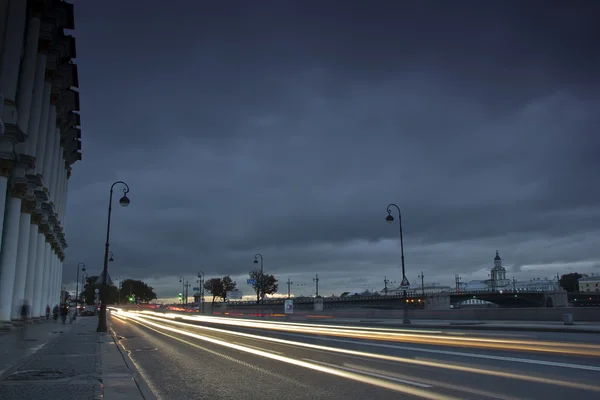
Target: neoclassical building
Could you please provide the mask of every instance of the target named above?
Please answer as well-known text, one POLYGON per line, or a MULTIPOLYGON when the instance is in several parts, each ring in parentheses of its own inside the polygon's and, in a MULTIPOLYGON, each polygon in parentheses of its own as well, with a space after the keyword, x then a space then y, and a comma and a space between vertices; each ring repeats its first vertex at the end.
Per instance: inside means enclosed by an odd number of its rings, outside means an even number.
POLYGON ((64 229, 65 207, 72 164, 81 159, 81 141, 77 67, 72 61, 76 56, 74 38, 64 30, 74 30, 73 6, 61 0, 0 0, 0 194, 0 223, 2 227, 0 259, 0 324, 6 326, 19 318, 19 307, 25 299, 30 304, 33 318, 44 316, 46 305, 52 307, 59 302, 63 265, 67 243, 64 229))

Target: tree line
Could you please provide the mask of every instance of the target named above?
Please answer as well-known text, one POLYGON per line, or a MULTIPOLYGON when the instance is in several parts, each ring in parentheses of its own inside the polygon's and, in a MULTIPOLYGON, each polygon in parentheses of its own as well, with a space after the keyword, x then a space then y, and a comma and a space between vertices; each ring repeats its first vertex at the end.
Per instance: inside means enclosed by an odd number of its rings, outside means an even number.
MULTIPOLYGON (((140 280, 128 279, 120 281, 121 291, 116 285, 110 285, 106 287, 106 300, 107 304, 127 304, 133 302, 147 303, 157 298, 154 288, 148 285, 144 282, 140 280)), ((95 289, 102 290, 102 285, 98 279, 100 276, 89 276, 86 279, 83 289, 80 293, 80 302, 89 305, 95 304, 95 289)))

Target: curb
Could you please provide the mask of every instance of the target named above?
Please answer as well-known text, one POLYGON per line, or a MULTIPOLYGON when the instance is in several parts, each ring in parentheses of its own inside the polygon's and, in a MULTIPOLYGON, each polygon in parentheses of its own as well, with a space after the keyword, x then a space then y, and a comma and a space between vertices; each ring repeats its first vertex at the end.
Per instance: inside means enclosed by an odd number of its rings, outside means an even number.
POLYGON ((117 338, 116 334, 110 325, 109 321, 109 330, 111 337, 125 362, 140 393, 145 400, 158 400, 157 396, 154 394, 145 380, 138 370, 136 366, 128 353, 117 338))

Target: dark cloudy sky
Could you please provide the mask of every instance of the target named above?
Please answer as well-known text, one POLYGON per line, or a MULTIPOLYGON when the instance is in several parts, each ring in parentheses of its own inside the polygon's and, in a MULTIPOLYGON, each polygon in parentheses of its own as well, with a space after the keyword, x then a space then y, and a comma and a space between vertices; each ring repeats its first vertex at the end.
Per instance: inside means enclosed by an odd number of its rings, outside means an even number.
POLYGON ((247 294, 246 276, 256 252, 264 254, 265 271, 300 284, 295 293, 311 294, 314 274, 320 274, 321 294, 382 288, 384 276, 400 282, 398 225, 386 225, 386 205, 396 203, 402 208, 407 275, 412 282, 422 270, 428 282, 452 284, 455 272, 467 279, 486 279, 496 249, 500 251, 511 278, 528 279, 575 271, 600 273, 600 92, 599 9, 597 1, 492 1, 163 0, 77 0, 76 11, 77 62, 79 66, 84 160, 75 165, 70 187, 67 227, 69 244, 64 280, 74 281, 76 263, 83 260, 92 274, 101 272, 109 186, 118 179, 130 185, 131 207, 114 209, 111 248, 117 260, 110 265, 111 277, 145 279, 158 290, 159 299, 177 295, 180 275, 192 280, 200 269, 209 277, 232 274, 247 294))

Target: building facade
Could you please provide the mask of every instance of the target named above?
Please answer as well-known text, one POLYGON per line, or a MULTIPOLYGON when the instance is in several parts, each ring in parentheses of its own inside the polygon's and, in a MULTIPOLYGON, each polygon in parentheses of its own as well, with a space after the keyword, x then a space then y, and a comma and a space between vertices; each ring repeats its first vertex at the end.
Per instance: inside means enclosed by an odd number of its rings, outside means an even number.
POLYGON ((579 292, 585 292, 600 293, 600 276, 594 276, 592 273, 592 276, 585 276, 578 279, 579 292))
POLYGON ((38 318, 45 314, 46 306, 54 307, 60 300, 63 263, 67 246, 64 228, 67 193, 72 164, 81 159, 81 140, 77 67, 72 61, 75 57, 75 39, 64 31, 74 29, 73 5, 61 0, 0 0, 0 225, 2 229, 0 244, 0 324, 7 325, 19 319, 20 306, 25 299, 31 308, 31 317, 38 318))

